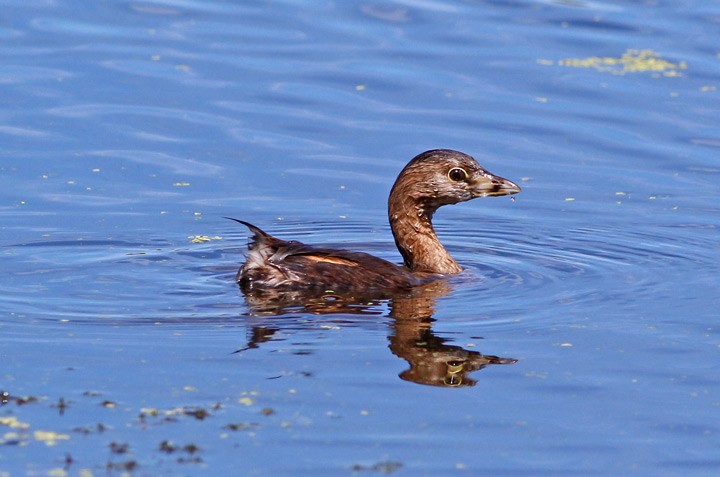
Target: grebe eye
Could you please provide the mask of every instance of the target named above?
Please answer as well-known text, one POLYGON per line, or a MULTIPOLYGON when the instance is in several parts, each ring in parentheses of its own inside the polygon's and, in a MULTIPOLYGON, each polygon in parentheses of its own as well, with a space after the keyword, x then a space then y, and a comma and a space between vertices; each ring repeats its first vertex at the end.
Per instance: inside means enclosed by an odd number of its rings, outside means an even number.
POLYGON ((463 181, 467 179, 468 178, 468 174, 467 173, 464 169, 460 168, 452 168, 448 173, 448 177, 453 181, 463 181))

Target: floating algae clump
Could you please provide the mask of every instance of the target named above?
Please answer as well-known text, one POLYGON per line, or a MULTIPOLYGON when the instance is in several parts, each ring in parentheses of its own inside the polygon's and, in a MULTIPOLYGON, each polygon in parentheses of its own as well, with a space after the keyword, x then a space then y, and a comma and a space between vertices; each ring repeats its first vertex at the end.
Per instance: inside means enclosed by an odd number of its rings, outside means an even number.
POLYGON ((678 63, 672 63, 663 59, 651 49, 642 50, 628 49, 621 57, 591 57, 580 59, 564 59, 559 61, 559 65, 571 67, 584 68, 593 68, 599 71, 620 75, 628 73, 651 72, 661 73, 666 76, 680 76, 679 70, 683 70, 687 68, 686 62, 682 61, 678 63))

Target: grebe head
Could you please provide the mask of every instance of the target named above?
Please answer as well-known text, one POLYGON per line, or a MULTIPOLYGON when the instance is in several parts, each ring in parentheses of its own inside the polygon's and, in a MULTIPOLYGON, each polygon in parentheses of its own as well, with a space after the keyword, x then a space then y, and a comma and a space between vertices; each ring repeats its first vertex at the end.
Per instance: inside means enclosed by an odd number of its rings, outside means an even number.
POLYGON ((521 191, 520 187, 512 181, 493 174, 486 170, 471 156, 457 151, 445 149, 437 149, 424 152, 412 159, 400 173, 391 193, 390 201, 404 202, 410 199, 431 214, 438 207, 470 200, 474 198, 516 194, 521 191))

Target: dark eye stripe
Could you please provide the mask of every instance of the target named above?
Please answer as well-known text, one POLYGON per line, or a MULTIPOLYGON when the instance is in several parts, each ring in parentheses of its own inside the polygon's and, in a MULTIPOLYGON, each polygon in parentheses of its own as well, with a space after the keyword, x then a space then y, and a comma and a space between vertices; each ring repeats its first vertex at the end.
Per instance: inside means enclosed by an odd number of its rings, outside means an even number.
POLYGON ((452 168, 448 173, 448 177, 453 181, 463 181, 467 179, 468 175, 467 173, 464 169, 460 168, 452 168))

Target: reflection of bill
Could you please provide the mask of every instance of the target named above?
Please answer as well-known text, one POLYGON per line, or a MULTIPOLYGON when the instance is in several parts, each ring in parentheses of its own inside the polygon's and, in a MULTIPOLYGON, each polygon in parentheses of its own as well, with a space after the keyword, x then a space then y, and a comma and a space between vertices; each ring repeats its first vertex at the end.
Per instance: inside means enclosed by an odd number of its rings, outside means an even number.
MULTIPOLYGON (((253 316, 273 316, 295 312, 318 314, 349 313, 358 314, 379 314, 380 304, 387 303, 390 307, 389 316, 393 318, 389 338, 389 348, 393 354, 407 361, 411 367, 399 375, 400 379, 426 385, 453 387, 472 386, 476 384, 476 380, 469 378, 468 374, 493 364, 515 364, 515 359, 486 355, 447 343, 447 339, 436 336, 432 330, 435 300, 448 294, 452 287, 445 281, 439 281, 407 291, 392 294, 374 295, 300 292, 247 291, 245 297, 253 316)), ((262 343, 278 339, 274 334, 282 329, 281 321, 274 319, 271 324, 266 322, 252 326, 247 345, 238 352, 259 347, 262 343)))

